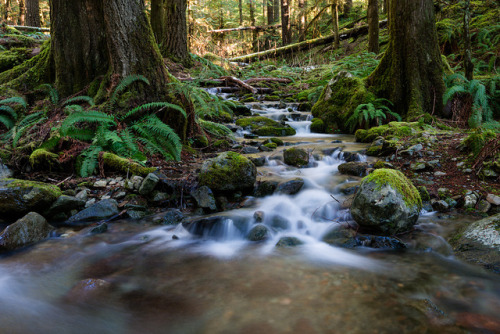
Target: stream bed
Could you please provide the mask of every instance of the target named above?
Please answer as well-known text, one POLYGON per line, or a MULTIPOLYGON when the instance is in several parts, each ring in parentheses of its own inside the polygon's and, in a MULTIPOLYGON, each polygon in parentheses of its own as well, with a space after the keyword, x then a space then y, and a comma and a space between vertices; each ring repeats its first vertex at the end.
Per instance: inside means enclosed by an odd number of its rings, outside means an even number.
MULTIPOLYGON (((412 250, 380 250, 360 247, 355 250, 334 247, 322 241, 322 237, 350 217, 342 203, 347 197, 339 193, 339 187, 358 180, 338 174, 338 165, 344 161, 345 151, 351 156, 363 148, 351 136, 311 134, 309 130, 311 115, 270 104, 262 104, 254 112, 288 123, 298 131, 296 136, 283 139, 289 144, 309 150, 314 158, 309 167, 299 169, 284 165, 277 157, 283 149, 260 153, 266 156, 266 165, 258 169, 258 181, 303 179, 304 187, 295 195, 277 194, 257 199, 251 207, 223 213, 222 223, 198 237, 192 235, 182 226, 159 226, 152 223, 159 217, 111 222, 107 233, 91 235, 86 230, 66 233, 0 259, 0 326, 3 333, 336 333, 500 333, 500 281, 499 276, 428 249, 412 250), (264 242, 257 243, 246 240, 246 233, 258 223, 268 226, 272 235, 264 242), (275 247, 283 236, 299 239, 302 243, 294 247, 275 247)), ((442 238, 452 226, 467 218, 438 218, 433 212, 421 215, 418 225, 442 238)))

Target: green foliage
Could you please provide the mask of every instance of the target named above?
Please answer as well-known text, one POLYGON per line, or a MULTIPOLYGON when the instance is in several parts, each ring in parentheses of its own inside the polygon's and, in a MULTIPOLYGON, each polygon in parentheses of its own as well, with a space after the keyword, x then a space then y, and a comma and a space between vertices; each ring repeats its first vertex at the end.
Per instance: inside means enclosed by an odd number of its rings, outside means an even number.
POLYGON ((207 132, 217 137, 233 137, 233 134, 231 130, 225 126, 221 124, 205 120, 198 118, 197 123, 207 132))
POLYGON ((49 95, 51 103, 56 106, 59 102, 59 94, 57 90, 53 85, 49 84, 43 84, 39 86, 35 89, 43 91, 49 95))
POLYGON ((112 108, 116 103, 121 93, 125 91, 130 85, 136 82, 142 82, 148 85, 150 84, 147 78, 142 75, 129 75, 121 80, 121 82, 117 85, 112 94, 108 102, 110 108, 112 108))
POLYGON ((0 123, 4 124, 4 125, 9 131, 13 127, 18 117, 17 113, 11 105, 15 104, 20 105, 24 109, 26 109, 27 105, 26 101, 20 97, 10 97, 12 98, 7 98, 0 101, 0 123))
POLYGON ((103 147, 92 145, 83 151, 80 155, 81 160, 78 172, 81 177, 87 177, 93 175, 98 165, 98 158, 101 151, 103 151, 103 147))
POLYGON ((360 77, 365 77, 372 73, 377 66, 379 62, 375 53, 365 52, 361 52, 346 57, 336 62, 332 68, 332 73, 337 73, 344 70, 349 72, 355 76, 360 77))
POLYGON ((443 96, 443 104, 446 105, 452 98, 459 97, 470 97, 472 101, 472 111, 469 120, 469 126, 472 128, 480 127, 483 122, 491 122, 493 114, 489 104, 489 97, 485 86, 478 80, 467 80, 461 73, 456 73, 444 78, 445 84, 447 88, 443 96))
POLYGON ((62 103, 62 106, 66 106, 71 105, 77 103, 85 102, 89 104, 89 106, 94 106, 95 104, 93 98, 88 96, 75 96, 77 97, 70 98, 66 100, 62 103))
POLYGON ((153 110, 161 110, 166 108, 168 109, 172 109, 176 110, 181 113, 184 117, 187 117, 186 113, 184 109, 177 105, 165 102, 151 102, 153 103, 149 103, 141 105, 131 110, 122 117, 122 120, 133 117, 137 117, 138 115, 142 115, 147 112, 153 110))
POLYGON ((348 118, 347 123, 351 130, 351 132, 355 129, 357 125, 362 126, 364 123, 367 128, 371 124, 375 123, 378 126, 382 125, 382 121, 386 119, 388 114, 394 118, 398 121, 402 121, 400 115, 392 111, 386 104, 393 105, 389 100, 380 98, 373 101, 373 103, 360 104, 354 111, 352 115, 348 118))
POLYGON ((22 120, 3 135, 3 141, 6 142, 12 139, 12 148, 16 148, 18 143, 22 136, 28 132, 32 128, 38 124, 46 120, 46 118, 43 112, 36 112, 25 116, 22 120))

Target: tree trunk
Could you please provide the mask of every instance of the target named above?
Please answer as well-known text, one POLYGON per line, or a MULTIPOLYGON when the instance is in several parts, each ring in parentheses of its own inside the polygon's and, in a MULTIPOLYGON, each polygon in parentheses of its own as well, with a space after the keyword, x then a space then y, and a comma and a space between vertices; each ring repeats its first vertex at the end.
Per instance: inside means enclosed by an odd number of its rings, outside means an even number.
POLYGON ((299 41, 304 41, 305 39, 306 16, 306 0, 298 0, 299 16, 299 20, 298 24, 299 28, 299 41))
POLYGON ((168 76, 161 57, 155 44, 153 34, 145 10, 143 1, 117 0, 91 0, 81 1, 51 0, 51 52, 56 86, 62 96, 68 96, 82 90, 90 85, 90 90, 95 89, 97 97, 103 97, 108 94, 107 89, 111 83, 132 74, 141 74, 147 77, 151 84, 142 95, 147 100, 161 100, 166 96, 167 90, 168 76))
POLYGON ((25 4, 24 0, 19 0, 19 12, 18 21, 18 25, 24 25, 25 23, 25 4))
POLYGON ((267 24, 269 25, 273 25, 274 23, 274 11, 273 2, 272 0, 268 0, 267 3, 267 24))
POLYGON ((187 66, 191 66, 192 62, 187 43, 187 28, 186 7, 187 5, 186 0, 166 0, 165 17, 165 37, 161 44, 161 53, 166 57, 168 57, 177 62, 179 62, 187 66))
POLYGON ((280 19, 280 0, 270 0, 268 1, 272 1, 273 5, 273 17, 274 19, 273 24, 278 23, 280 19))
POLYGON ((425 113, 440 115, 442 110, 442 97, 444 90, 442 75, 443 71, 436 30, 433 4, 432 0, 415 1, 411 0, 390 1, 389 14, 390 19, 389 26, 389 42, 388 47, 379 65, 369 77, 367 81, 376 95, 391 100, 394 105, 394 110, 408 119, 412 119, 425 113))
POLYGON ((386 14, 387 14, 387 10, 389 5, 389 0, 383 0, 383 13, 386 14))
POLYGON ((39 0, 26 0, 27 14, 26 20, 26 24, 29 26, 36 27, 40 27, 41 26, 40 17, 40 11, 39 0))
POLYGON ((289 1, 291 0, 281 0, 281 12, 282 34, 282 42, 283 46, 287 45, 291 43, 291 39, 290 18, 290 14, 289 1))
POLYGON ((471 39, 469 28, 470 18, 471 20, 470 5, 470 0, 466 0, 464 4, 464 42, 465 46, 464 51, 464 64, 465 76, 468 81, 473 80, 473 72, 474 66, 472 62, 471 39))
POLYGON ((379 50, 379 40, 378 7, 378 0, 368 0, 368 16, 369 36, 368 51, 373 53, 378 54, 379 50))
POLYGON ((166 0, 151 0, 151 15, 150 19, 151 25, 155 38, 157 44, 161 44, 165 38, 166 34, 165 23, 166 18, 165 15, 165 4, 166 0))
POLYGON ((334 49, 338 49, 340 45, 339 27, 338 8, 338 1, 340 0, 332 0, 332 16, 333 32, 335 36, 334 45, 334 49))
MULTIPOLYGON (((242 0, 240 0, 238 1, 239 17, 239 26, 242 27, 243 25, 243 7, 242 0)), ((244 35, 243 31, 240 31, 240 39, 243 39, 244 35)))
POLYGON ((348 15, 350 12, 353 6, 353 0, 345 0, 343 8, 343 13, 346 15, 348 15))
MULTIPOLYGON (((255 11, 254 0, 248 0, 249 9, 250 19, 251 26, 255 26, 256 22, 255 17, 255 11)), ((252 49, 255 53, 258 49, 258 44, 257 46, 258 40, 257 42, 258 34, 257 30, 253 29, 252 32, 252 49)))

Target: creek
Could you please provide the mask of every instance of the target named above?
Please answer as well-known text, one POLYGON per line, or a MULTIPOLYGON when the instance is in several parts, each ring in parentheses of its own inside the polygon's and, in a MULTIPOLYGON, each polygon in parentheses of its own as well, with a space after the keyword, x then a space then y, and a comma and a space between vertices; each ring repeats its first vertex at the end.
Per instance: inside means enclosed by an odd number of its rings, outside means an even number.
MULTIPOLYGON (((257 199, 251 207, 220 213, 224 218, 213 228, 205 230, 202 237, 192 236, 182 225, 157 227, 151 223, 158 217, 111 222, 107 233, 92 235, 82 232, 69 232, 4 257, 0 261, 0 325, 4 333, 325 333, 459 333, 463 332, 498 333, 500 321, 500 281, 498 276, 428 249, 382 250, 363 248, 352 250, 335 247, 322 241, 322 237, 350 218, 342 203, 349 199, 338 190, 357 179, 338 174, 338 165, 343 162, 346 152, 353 154, 363 149, 351 136, 310 134, 311 115, 296 111, 295 105, 281 106, 276 102, 250 105, 254 112, 288 123, 298 131, 295 137, 283 138, 286 143, 309 150, 314 158, 307 168, 293 168, 276 159, 286 147, 259 154, 266 155, 266 164, 258 169, 258 181, 304 179, 304 188, 295 195, 277 194, 257 199), (266 241, 258 243, 248 241, 245 236, 256 222, 255 211, 262 212, 261 223, 270 227, 271 235, 266 241), (295 237, 303 243, 294 247, 275 247, 282 237, 295 237)), ((453 226, 466 218, 440 218, 431 212, 419 218, 418 227, 443 238, 453 226)))

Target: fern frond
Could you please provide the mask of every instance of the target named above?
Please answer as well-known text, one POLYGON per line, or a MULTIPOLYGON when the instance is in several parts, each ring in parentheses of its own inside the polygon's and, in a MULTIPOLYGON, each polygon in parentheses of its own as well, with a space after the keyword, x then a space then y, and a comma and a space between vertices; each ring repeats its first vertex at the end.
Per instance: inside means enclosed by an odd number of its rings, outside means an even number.
POLYGON ((75 113, 69 115, 62 124, 60 130, 61 134, 64 134, 71 127, 75 124, 80 122, 93 123, 97 123, 109 125, 115 125, 114 117, 103 112, 98 111, 94 110, 90 110, 90 111, 75 113))
POLYGON ((33 122, 36 122, 40 120, 44 117, 43 112, 37 112, 28 115, 21 120, 18 125, 18 127, 22 127, 33 122))
POLYGON ((168 108, 173 109, 178 111, 187 119, 187 115, 184 109, 177 105, 171 103, 163 102, 151 102, 153 103, 149 103, 141 105, 133 109, 126 114, 122 117, 122 121, 137 114, 141 114, 148 111, 156 109, 164 108, 168 108))
POLYGON ((233 134, 231 130, 225 126, 221 124, 205 120, 199 118, 198 117, 197 122, 204 130, 217 137, 233 137, 233 134))
POLYGON ((2 112, 5 114, 6 114, 15 121, 16 119, 17 121, 17 114, 12 107, 5 105, 0 105, 0 112, 2 112))
POLYGON ((59 96, 58 92, 56 88, 50 84, 43 84, 39 86, 38 85, 37 89, 45 91, 49 94, 50 99, 52 103, 52 104, 57 105, 59 102, 59 96))
POLYGON ((72 104, 74 105, 68 105, 64 107, 64 112, 69 115, 70 114, 80 112, 85 112, 85 110, 82 106, 77 104, 72 104))
POLYGON ((95 131, 91 129, 79 128, 70 127, 70 128, 65 131, 65 136, 67 136, 78 140, 85 141, 90 141, 94 138, 95 134, 95 131))
POLYGON ((12 147, 16 148, 18 142, 25 133, 33 127, 42 122, 46 120, 46 117, 44 117, 42 112, 38 112, 27 116, 15 127, 15 131, 13 132, 13 136, 12 147))
POLYGON ((135 82, 140 82, 138 81, 145 83, 146 85, 150 85, 150 83, 147 78, 142 75, 129 75, 121 80, 121 81, 114 90, 109 102, 112 107, 117 101, 120 93, 121 94, 129 86, 135 82))
POLYGON ((98 160, 99 154, 103 149, 99 146, 91 146, 81 153, 82 160, 80 165, 79 172, 80 176, 84 177, 88 177, 92 175, 95 171, 98 165, 98 160))
POLYGON ((8 104, 12 103, 21 105, 25 109, 27 108, 27 104, 24 98, 20 97, 9 97, 11 98, 7 98, 0 101, 0 104, 8 104))
MULTIPOLYGON (((164 123, 158 118, 155 115, 144 117, 144 118, 132 125, 131 129, 139 133, 143 137, 156 144, 161 143, 167 146, 166 149, 167 153, 172 156, 176 160, 180 160, 180 154, 182 150, 182 144, 180 139, 173 129, 164 123)), ((166 159, 168 157, 164 154, 163 154, 166 159)))
POLYGON ((4 115, 1 115, 0 113, 0 123, 4 124, 4 125, 8 130, 12 128, 14 125, 14 123, 12 119, 4 115))
POLYGON ((64 101, 62 105, 65 106, 76 103, 81 102, 85 102, 91 106, 94 106, 95 104, 93 98, 89 96, 77 96, 72 98, 71 98, 64 101))
POLYGON ((465 87, 463 86, 458 85, 447 89, 443 95, 443 104, 446 105, 450 99, 459 93, 466 93, 467 91, 465 87))

